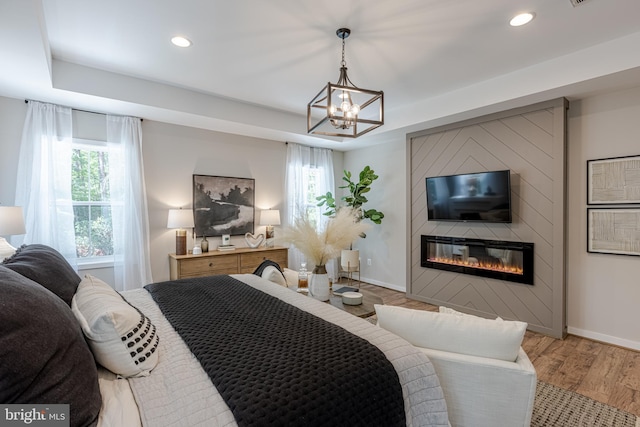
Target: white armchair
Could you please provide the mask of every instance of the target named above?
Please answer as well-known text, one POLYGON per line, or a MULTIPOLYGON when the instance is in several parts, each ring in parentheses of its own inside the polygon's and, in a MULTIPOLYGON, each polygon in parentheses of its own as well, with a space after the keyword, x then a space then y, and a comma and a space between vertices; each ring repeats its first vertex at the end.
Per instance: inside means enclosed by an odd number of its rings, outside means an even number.
POLYGON ((520 346, 526 327, 526 323, 486 319, 465 315, 447 309, 448 313, 436 313, 389 306, 376 306, 379 326, 392 332, 407 340, 427 355, 434 367, 445 395, 451 426, 495 427, 530 426, 537 381, 536 371, 526 354, 520 346))
POLYGON ((445 396, 449 414, 449 421, 453 427, 462 426, 487 427, 530 426, 536 390, 536 372, 525 352, 520 348, 518 358, 513 362, 423 348, 419 349, 430 358, 439 379, 445 396))

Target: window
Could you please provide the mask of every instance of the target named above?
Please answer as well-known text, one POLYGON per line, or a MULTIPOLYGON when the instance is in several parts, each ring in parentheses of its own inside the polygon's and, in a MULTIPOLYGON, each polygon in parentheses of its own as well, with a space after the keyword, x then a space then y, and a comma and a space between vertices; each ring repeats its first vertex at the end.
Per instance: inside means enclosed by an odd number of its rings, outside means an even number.
POLYGON ((142 164, 142 122, 139 118, 79 112, 72 112, 72 108, 33 101, 29 101, 20 151, 16 188, 16 205, 22 205, 27 213, 25 220, 27 231, 23 239, 25 243, 37 242, 57 249, 73 267, 79 266, 83 269, 112 267, 114 288, 118 291, 138 288, 153 281, 151 277, 148 216, 142 164), (79 120, 74 128, 72 121, 74 114, 79 120), (82 139, 85 135, 92 139, 82 139))
POLYGON ((108 260, 113 254, 113 233, 109 181, 109 156, 105 142, 74 139, 72 149, 72 200, 74 215, 74 226, 77 257, 81 260, 99 259, 108 260))
POLYGON ((307 218, 313 226, 317 229, 321 223, 323 208, 317 206, 318 201, 315 199, 323 193, 318 190, 319 183, 322 182, 322 176, 323 172, 322 168, 310 166, 304 166, 302 176, 303 180, 303 184, 302 188, 304 205, 303 210, 307 218))
MULTIPOLYGON (((293 224, 297 219, 305 215, 318 231, 323 228, 328 218, 323 215, 326 207, 318 207, 316 197, 325 194, 329 191, 334 192, 333 152, 329 149, 310 147, 294 143, 287 143, 287 152, 285 185, 286 203, 286 224, 293 224)), ((293 246, 289 251, 289 268, 298 269, 301 262, 305 261, 304 255, 293 246)), ((337 274, 334 262, 328 269, 333 269, 332 274, 337 274)))

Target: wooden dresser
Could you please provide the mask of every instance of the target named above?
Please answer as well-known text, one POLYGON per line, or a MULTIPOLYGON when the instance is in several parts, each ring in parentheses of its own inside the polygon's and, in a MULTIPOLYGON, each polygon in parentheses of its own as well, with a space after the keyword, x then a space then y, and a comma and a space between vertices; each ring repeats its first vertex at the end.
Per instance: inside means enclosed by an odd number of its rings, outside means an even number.
POLYGON ((288 257, 288 249, 283 247, 272 247, 255 249, 245 248, 240 248, 230 251, 219 251, 215 249, 209 252, 197 255, 188 254, 184 255, 169 254, 170 266, 170 279, 173 280, 191 277, 196 277, 221 274, 253 273, 258 266, 265 260, 269 259, 279 264, 281 268, 287 267, 288 257))

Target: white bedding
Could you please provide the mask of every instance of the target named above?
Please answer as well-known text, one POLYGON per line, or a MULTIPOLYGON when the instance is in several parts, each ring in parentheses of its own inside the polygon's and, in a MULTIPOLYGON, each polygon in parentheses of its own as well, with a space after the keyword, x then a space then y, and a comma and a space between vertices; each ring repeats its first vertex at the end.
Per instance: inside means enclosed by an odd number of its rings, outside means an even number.
POLYGON ((105 368, 98 366, 98 379, 100 391, 102 398, 102 404, 99 416, 98 423, 98 427, 141 427, 141 423, 140 416, 137 405, 128 381, 126 379, 117 377, 114 373, 105 368))
MULTIPOLYGON (((236 426, 233 415, 198 362, 165 318, 147 291, 143 289, 123 292, 123 296, 147 315, 156 326, 160 339, 158 364, 149 377, 131 378, 128 381, 140 411, 142 426, 236 426)), ((404 396, 407 426, 448 426, 446 405, 438 379, 431 364, 424 354, 404 340, 361 319, 340 310, 330 305, 299 294, 251 274, 234 275, 234 277, 254 287, 337 325, 367 340, 384 352, 398 373, 404 396)))

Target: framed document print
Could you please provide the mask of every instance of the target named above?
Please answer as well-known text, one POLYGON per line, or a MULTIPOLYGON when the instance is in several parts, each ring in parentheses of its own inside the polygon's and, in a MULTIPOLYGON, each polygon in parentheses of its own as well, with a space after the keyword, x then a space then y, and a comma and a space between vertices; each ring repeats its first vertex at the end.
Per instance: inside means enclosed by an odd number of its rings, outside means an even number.
POLYGON ((640 208, 588 208, 587 211, 588 222, 587 226, 588 252, 640 256, 640 208))
POLYGON ((630 156, 613 158, 592 160, 587 160, 587 204, 592 205, 617 204, 640 204, 640 156, 630 156))

